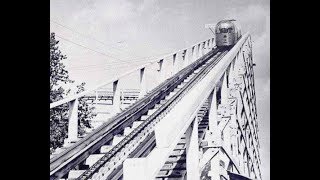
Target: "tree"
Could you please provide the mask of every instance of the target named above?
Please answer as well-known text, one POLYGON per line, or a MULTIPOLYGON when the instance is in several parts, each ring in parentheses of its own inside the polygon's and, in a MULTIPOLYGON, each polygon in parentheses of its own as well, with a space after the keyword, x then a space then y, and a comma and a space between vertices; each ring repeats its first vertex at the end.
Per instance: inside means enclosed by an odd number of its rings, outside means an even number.
MULTIPOLYGON (((70 93, 70 89, 66 91, 60 84, 74 83, 74 81, 69 78, 68 72, 65 68, 65 66, 62 61, 68 58, 60 52, 58 45, 59 41, 55 40, 55 33, 51 33, 50 38, 50 103, 58 101, 62 99, 70 93)), ((57 107, 50 109, 50 152, 52 153, 57 148, 63 145, 64 141, 67 137, 68 123, 68 112, 69 108, 67 102, 57 107)), ((79 135, 83 135, 85 132, 85 128, 91 128, 91 120, 96 114, 93 113, 94 108, 81 98, 79 100, 78 112, 79 126, 79 135)), ((85 82, 77 86, 77 93, 84 91, 85 82)))
MULTIPOLYGON (((80 136, 82 136, 85 132, 85 128, 92 128, 91 123, 91 119, 95 117, 96 115, 97 114, 93 113, 94 109, 94 107, 89 105, 84 99, 80 98, 79 100, 78 113, 79 111, 78 116, 79 120, 78 125, 78 131, 80 136)), ((85 84, 84 81, 83 83, 77 86, 77 93, 79 93, 85 90, 84 88, 85 84)))

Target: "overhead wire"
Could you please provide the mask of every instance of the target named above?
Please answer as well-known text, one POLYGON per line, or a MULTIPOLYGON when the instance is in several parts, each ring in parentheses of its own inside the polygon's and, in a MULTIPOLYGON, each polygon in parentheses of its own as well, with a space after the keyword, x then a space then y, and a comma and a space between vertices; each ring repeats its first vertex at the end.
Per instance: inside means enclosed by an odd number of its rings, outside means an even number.
MULTIPOLYGON (((99 43, 105 47, 107 47, 115 49, 119 51, 121 51, 125 53, 133 55, 132 54, 132 53, 116 47, 114 47, 115 44, 119 44, 124 42, 123 40, 121 41, 115 42, 117 43, 106 44, 103 42, 89 35, 81 33, 77 31, 76 31, 73 29, 54 20, 50 19, 50 22, 55 23, 53 24, 59 25, 59 26, 69 30, 72 32, 77 34, 83 37, 88 38, 95 41, 99 43)), ((135 54, 134 56, 136 56, 135 54)))
MULTIPOLYGON (((87 47, 72 41, 68 39, 62 37, 58 35, 55 35, 58 37, 73 44, 77 45, 92 51, 100 54, 107 57, 111 57, 123 62, 124 63, 118 63, 112 64, 110 63, 106 66, 111 66, 108 68, 101 66, 96 66, 92 67, 99 68, 96 70, 102 71, 106 70, 115 69, 115 66, 119 66, 117 67, 119 68, 132 65, 132 63, 136 65, 137 66, 142 64, 135 64, 138 63, 149 63, 143 60, 139 61, 129 61, 131 62, 121 60, 115 57, 110 56, 103 53, 87 47), (98 69, 101 67, 103 69, 98 69)), ((83 68, 74 69, 70 68, 70 69, 75 70, 86 70, 86 68, 81 69, 83 68)), ((91 71, 85 71, 88 72, 93 72, 91 71)), ((148 56, 151 57, 153 56, 148 56)))
POLYGON ((95 38, 93 38, 93 37, 79 32, 74 30, 73 29, 55 21, 50 19, 51 22, 60 26, 66 29, 70 30, 70 31, 80 35, 81 36, 91 39, 101 44, 106 47, 109 47, 122 51, 121 49, 114 47, 113 46, 113 45, 125 42, 123 41, 119 41, 114 43, 106 44, 104 42, 100 41, 95 38))
MULTIPOLYGON (((169 54, 168 52, 155 55, 142 57, 132 59, 130 58, 129 60, 129 58, 125 60, 100 52, 88 47, 75 42, 65 38, 58 35, 55 35, 58 37, 64 40, 74 44, 90 50, 104 56, 113 58, 122 62, 116 62, 112 63, 110 62, 106 63, 89 65, 77 67, 70 67, 70 69, 75 70, 86 70, 88 67, 89 69, 96 68, 100 68, 104 69, 106 65, 107 66, 118 66, 123 67, 130 63, 138 63, 143 62, 148 63, 148 61, 144 61, 147 59, 153 57, 160 56, 165 54, 169 54)), ((112 45, 117 44, 122 42, 123 41, 119 41, 115 43, 110 44, 106 44, 88 35, 86 35, 74 30, 73 29, 58 22, 50 19, 51 22, 56 24, 71 31, 80 35, 84 37, 89 38, 101 44, 106 47, 111 47, 118 50, 122 51, 124 51, 118 48, 112 47, 112 45)))
MULTIPOLYGON (((113 66, 119 64, 129 64, 138 62, 142 62, 140 61, 133 61, 129 59, 127 59, 131 61, 123 60, 122 60, 116 57, 106 54, 102 52, 97 51, 93 49, 83 45, 75 42, 69 39, 62 37, 58 35, 55 35, 58 37, 73 44, 77 45, 92 51, 102 55, 108 57, 115 59, 119 61, 122 61, 120 62, 111 63, 109 62, 104 64, 94 65, 92 66, 108 65, 113 66)), ((86 36, 78 32, 74 31, 73 30, 61 24, 61 26, 64 26, 64 27, 69 29, 74 32, 82 35, 84 36, 86 36)), ((139 58, 136 59, 142 59, 147 58, 145 57, 141 57, 139 58)), ((52 20, 50 20, 53 22, 56 22, 52 20)), ((108 45, 107 45, 103 43, 106 46, 108 46, 108 45)), ((112 45, 113 44, 109 44, 110 47, 110 45, 112 45)), ((96 40, 96 41, 100 42, 97 40, 96 40)), ((89 37, 88 35, 87 37, 89 37)), ((92 39, 94 39, 93 37, 92 39)), ((102 43, 101 41, 100 43, 102 43)), ((119 43, 118 41, 117 43, 119 43)), ((116 44, 115 42, 114 44, 116 44)), ((145 60, 141 60, 143 61, 145 60)), ((86 68, 85 66, 84 68, 86 68)))
POLYGON ((56 36, 63 40, 67 41, 71 43, 84 48, 99 54, 109 58, 112 58, 125 63, 130 63, 132 62, 125 61, 113 56, 105 54, 105 53, 97 51, 88 47, 75 42, 71 40, 65 38, 58 35, 54 35, 56 36))
MULTIPOLYGON (((109 47, 122 51, 130 53, 127 51, 120 49, 112 46, 119 43, 124 41, 119 41, 115 43, 107 44, 103 43, 103 42, 96 39, 90 36, 79 32, 74 30, 73 29, 58 22, 51 19, 50 20, 51 22, 56 24, 71 31, 80 35, 84 37, 89 38, 95 41, 100 43, 101 44, 106 47, 109 47)), ((122 61, 125 61, 125 63, 129 63, 127 62, 129 59, 130 63, 146 61, 144 60, 140 60, 141 59, 145 59, 153 57, 160 56, 165 54, 169 54, 169 52, 165 52, 167 53, 156 54, 158 55, 146 56, 143 57, 139 56, 137 58, 137 56, 132 59, 132 57, 130 57, 126 59, 122 59, 122 61), (135 61, 135 60, 139 60, 139 61, 135 61)), ((119 64, 117 63, 119 62, 117 62, 113 64, 112 63, 98 64, 93 66, 113 65, 111 66, 119 64)), ((84 68, 89 67, 93 67, 90 65, 86 66, 83 66, 84 68)), ((118 63, 121 64, 123 64, 124 63, 118 63)), ((109 54, 108 56, 110 56, 109 54)), ((118 59, 119 61, 119 58, 118 59)))

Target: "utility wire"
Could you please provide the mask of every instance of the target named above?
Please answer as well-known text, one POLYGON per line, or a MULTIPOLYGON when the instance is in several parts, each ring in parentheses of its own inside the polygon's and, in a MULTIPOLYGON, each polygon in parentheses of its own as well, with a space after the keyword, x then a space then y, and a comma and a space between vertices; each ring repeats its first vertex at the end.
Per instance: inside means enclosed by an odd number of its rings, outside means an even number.
POLYGON ((55 35, 58 37, 64 40, 76 45, 92 51, 107 57, 112 58, 125 63, 130 63, 132 62, 124 61, 116 57, 112 56, 106 54, 95 50, 85 46, 72 41, 68 39, 62 37, 58 35, 55 35))
MULTIPOLYGON (((95 41, 100 43, 101 44, 106 47, 109 47, 122 51, 124 50, 114 47, 113 46, 113 45, 118 44, 123 42, 124 41, 115 42, 117 43, 106 44, 88 35, 86 35, 77 31, 73 30, 73 29, 58 22, 50 19, 51 22, 56 24, 71 31, 80 35, 84 37, 89 38, 95 41)), ((149 58, 166 54, 169 54, 167 53, 163 53, 161 54, 150 56, 141 57, 132 59, 133 58, 124 59, 126 60, 121 60, 118 58, 108 55, 107 56, 114 58, 125 63, 129 63, 127 60, 131 61, 130 62, 130 63, 146 61, 144 60, 140 60, 141 59, 145 59, 149 58), (139 61, 135 61, 135 60, 139 60, 139 61)), ((104 64, 99 64, 95 65, 81 66, 85 68, 87 67, 91 67, 107 65, 117 65, 117 63, 111 64, 113 63, 108 63, 104 64)), ((87 48, 89 47, 87 47, 84 46, 67 39, 63 38, 59 36, 57 37, 59 37, 74 44, 79 45, 82 47, 87 48)), ((90 50, 92 50, 97 53, 101 54, 101 53, 89 48, 90 50)), ((103 53, 102 53, 104 55, 107 55, 103 53)), ((124 63, 120 63, 118 64, 122 64, 124 63)), ((123 51, 126 52, 128 51, 123 51)))
MULTIPOLYGON (((84 70, 87 68, 106 68, 101 66, 117 66, 130 63, 137 63, 145 61, 145 59, 153 57, 156 58, 156 56, 160 56, 162 55, 169 54, 168 52, 166 53, 162 53, 157 55, 141 57, 133 59, 129 58, 124 60, 122 60, 118 58, 95 50, 70 40, 57 35, 55 36, 57 36, 64 40, 74 44, 90 50, 94 52, 98 53, 104 56, 110 57, 118 60, 122 62, 122 63, 117 62, 113 63, 107 63, 91 65, 83 66, 79 67, 72 67, 69 69, 78 70, 84 70), (129 61, 129 62, 127 61, 128 59, 129 61), (139 60, 142 59, 144 60, 139 60)), ((89 38, 101 44, 106 47, 109 47, 122 51, 121 49, 113 47, 113 45, 118 44, 123 42, 124 41, 115 42, 117 43, 106 44, 88 35, 83 34, 76 31, 71 28, 64 25, 60 23, 50 19, 51 22, 56 24, 62 27, 80 35, 84 37, 89 38)), ((147 63, 151 61, 149 61, 144 62, 147 63)))
POLYGON ((106 44, 103 42, 94 38, 93 37, 79 32, 74 30, 75 29, 73 29, 58 22, 50 19, 50 23, 51 22, 62 27, 82 36, 93 40, 101 44, 106 47, 109 47, 115 49, 119 51, 122 51, 128 54, 131 54, 132 56, 132 53, 128 51, 123 50, 119 48, 114 47, 113 45, 125 42, 123 41, 119 41, 115 43, 107 44, 106 44))
MULTIPOLYGON (((124 64, 128 64, 125 66, 129 66, 129 64, 135 63, 133 64, 137 65, 139 64, 134 64, 138 62, 130 61, 131 62, 121 60, 121 59, 108 55, 107 55, 103 53, 87 47, 80 44, 74 42, 68 39, 62 37, 58 35, 55 35, 58 37, 73 44, 74 44, 87 49, 100 54, 104 56, 113 58, 118 60, 124 63, 124 64)), ((104 69, 102 70, 107 70, 114 69, 114 67, 109 67, 111 68, 104 69)), ((84 70, 86 69, 81 69, 84 70)), ((87 71, 90 72, 92 71, 87 71)), ((115 65, 114 63, 113 65, 115 65)), ((123 65, 122 67, 124 67, 123 65)))
MULTIPOLYGON (((116 57, 111 56, 101 52, 95 50, 88 47, 75 42, 68 39, 62 37, 58 35, 55 35, 60 38, 61 38, 61 39, 69 42, 76 45, 92 51, 107 57, 110 57, 118 60, 124 63, 118 63, 110 64, 109 62, 110 67, 111 65, 113 66, 119 64, 117 65, 125 64, 129 64, 142 62, 144 60, 138 61, 128 61, 130 62, 122 60, 116 57)), ((146 56, 148 57, 143 57, 145 58, 152 57, 154 56, 146 56)), ((161 53, 164 54, 169 54, 167 53, 161 53)), ((112 68, 111 66, 110 70, 112 68)), ((83 70, 85 70, 84 68, 83 70)))
POLYGON ((81 33, 72 29, 71 28, 64 25, 55 21, 50 19, 51 22, 58 25, 71 31, 84 37, 89 38, 100 43, 101 44, 102 44, 107 47, 109 47, 115 44, 121 43, 124 41, 121 41, 109 44, 106 44, 101 41, 98 40, 88 35, 84 34, 81 33))

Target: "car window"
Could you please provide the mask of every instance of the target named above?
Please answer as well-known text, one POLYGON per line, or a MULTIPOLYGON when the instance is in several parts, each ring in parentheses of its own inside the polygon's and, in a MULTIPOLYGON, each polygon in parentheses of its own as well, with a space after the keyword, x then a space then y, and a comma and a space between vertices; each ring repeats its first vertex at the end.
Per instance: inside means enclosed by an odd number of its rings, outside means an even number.
POLYGON ((224 28, 220 28, 220 32, 223 33, 227 33, 228 31, 228 29, 224 28))

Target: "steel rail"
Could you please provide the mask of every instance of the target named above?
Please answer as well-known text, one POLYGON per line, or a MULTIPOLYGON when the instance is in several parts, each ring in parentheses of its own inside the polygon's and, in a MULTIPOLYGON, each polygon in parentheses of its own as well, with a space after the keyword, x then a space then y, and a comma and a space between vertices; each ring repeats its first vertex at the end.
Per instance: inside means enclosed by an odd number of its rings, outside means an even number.
POLYGON ((162 83, 143 98, 139 100, 131 106, 114 117, 108 122, 104 124, 97 129, 92 132, 58 155, 50 159, 50 179, 59 179, 77 164, 78 164, 104 144, 112 139, 113 135, 116 134, 124 129, 126 125, 131 123, 136 120, 167 95, 172 91, 167 91, 179 85, 178 83, 182 82, 185 77, 192 73, 192 70, 200 66, 208 57, 213 55, 217 50, 216 48, 208 53, 180 71, 175 75, 162 83))
MULTIPOLYGON (((136 136, 146 127, 159 116, 163 112, 168 108, 170 108, 173 101, 180 100, 185 93, 188 92, 185 90, 192 88, 194 84, 198 82, 203 77, 213 68, 226 53, 228 51, 224 51, 214 59, 211 63, 207 65, 203 68, 183 87, 170 99, 163 105, 158 109, 151 115, 142 123, 127 136, 107 153, 99 160, 79 177, 77 179, 81 179, 82 180, 87 179, 93 176, 93 174, 99 170, 102 166, 119 152, 120 152, 123 147, 124 147, 136 136), (180 97, 179 99, 177 98, 180 97)), ((212 56, 211 55, 208 59, 208 56, 205 62, 211 58, 212 56)))

